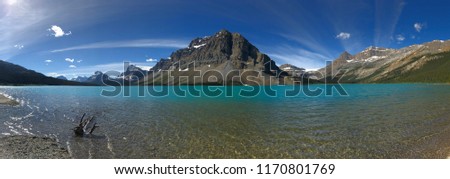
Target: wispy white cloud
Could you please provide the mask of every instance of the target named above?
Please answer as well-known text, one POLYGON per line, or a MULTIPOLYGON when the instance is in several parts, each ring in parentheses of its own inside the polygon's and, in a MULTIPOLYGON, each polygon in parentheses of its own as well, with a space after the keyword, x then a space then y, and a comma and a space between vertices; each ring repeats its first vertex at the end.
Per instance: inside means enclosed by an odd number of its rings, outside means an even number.
POLYGON ((414 28, 417 32, 421 32, 422 28, 423 30, 424 24, 420 23, 416 23, 414 24, 414 28))
MULTIPOLYGON (((329 29, 334 29, 334 38, 342 32, 351 32, 351 39, 347 40, 340 40, 339 42, 344 50, 352 52, 353 51, 358 51, 366 47, 361 40, 362 36, 366 35, 362 30, 359 23, 362 19, 360 18, 361 14, 365 14, 369 9, 366 1, 351 1, 351 6, 348 5, 348 3, 342 3, 342 1, 319 1, 320 7, 323 12, 323 15, 328 21, 330 25, 329 29)), ((326 28, 328 27, 317 26, 317 23, 314 30, 319 29, 326 28)), ((335 47, 329 47, 329 50, 335 49, 340 51, 342 50, 335 47)), ((326 35, 327 39, 327 42, 330 36, 326 35)), ((318 36, 323 36, 320 33, 318 36)), ((323 34, 329 34, 327 32, 323 34)))
POLYGON ((145 62, 154 62, 159 61, 157 59, 149 58, 145 60, 147 61, 145 62))
MULTIPOLYGON (((252 23, 252 18, 264 18, 266 22, 271 24, 274 29, 268 31, 275 34, 276 34, 292 42, 285 42, 290 43, 294 42, 299 44, 298 46, 307 50, 323 54, 333 54, 328 47, 329 44, 325 43, 328 39, 323 34, 327 34, 328 24, 321 24, 321 28, 316 28, 317 21, 316 14, 308 10, 301 1, 291 1, 288 3, 278 3, 275 7, 271 1, 261 1, 248 8, 254 9, 258 13, 253 13, 252 15, 243 13, 238 9, 233 10, 224 7, 234 6, 236 3, 228 2, 228 5, 223 7, 223 15, 225 15, 245 23, 252 23)), ((213 14, 218 12, 209 12, 213 14)), ((246 5, 246 2, 241 5, 246 5)))
POLYGON ((60 76, 64 76, 64 75, 53 72, 48 73, 45 75, 49 76, 54 77, 60 76))
POLYGON ((73 65, 69 65, 69 68, 77 68, 77 66, 73 65))
POLYGON ((392 42, 392 38, 394 35, 401 15, 406 4, 405 0, 392 0, 388 1, 375 1, 375 23, 374 46, 387 46, 392 42))
POLYGON ((328 49, 325 47, 319 42, 310 35, 306 36, 298 35, 296 35, 281 34, 279 35, 287 39, 292 40, 313 51, 319 53, 323 54, 330 55, 329 49, 328 49))
POLYGON ((291 47, 292 46, 283 46, 279 48, 278 48, 273 51, 268 53, 271 58, 277 62, 277 64, 282 64, 287 63, 300 67, 307 69, 316 69, 324 67, 326 65, 326 61, 331 60, 332 60, 332 57, 330 57, 317 53, 309 51, 304 49, 291 47))
POLYGON ((52 63, 54 61, 50 60, 46 60, 43 62, 48 63, 52 63))
POLYGON ((87 44, 71 47, 60 49, 53 50, 50 52, 60 52, 77 50, 90 49, 112 48, 145 48, 149 47, 162 48, 183 48, 187 47, 188 43, 187 41, 174 40, 160 39, 141 39, 139 40, 117 41, 110 41, 87 44))
MULTIPOLYGON (((49 39, 44 35, 57 34, 52 30, 47 32, 47 27, 51 29, 53 24, 58 26, 63 29, 64 34, 69 34, 66 23, 70 22, 70 28, 82 29, 90 25, 96 24, 98 22, 104 22, 104 19, 116 16, 123 16, 124 13, 128 13, 131 7, 135 6, 134 3, 123 4, 118 1, 94 1, 88 0, 66 1, 32 0, 0 0, 0 59, 7 60, 12 58, 20 53, 26 53, 26 49, 42 42, 45 38, 49 39), (26 47, 20 51, 13 47, 16 44, 20 44, 26 47)), ((145 1, 139 4, 154 5, 146 7, 148 9, 162 9, 157 6, 158 2, 145 1)))
POLYGON ((351 34, 346 32, 342 32, 337 35, 336 36, 337 39, 345 40, 350 38, 351 36, 351 34))
POLYGON ((48 29, 48 31, 54 32, 51 35, 55 36, 53 37, 58 37, 67 36, 72 34, 70 30, 68 33, 65 33, 63 29, 60 27, 56 25, 52 25, 51 28, 48 29))
POLYGON ((20 49, 24 48, 24 45, 21 45, 17 44, 13 46, 15 47, 13 48, 16 48, 20 50, 20 49))
POLYGON ((135 65, 143 70, 147 70, 147 71, 151 69, 153 66, 151 66, 147 64, 148 65, 141 64, 137 64, 135 65))
POLYGON ((80 63, 84 60, 78 60, 75 62, 80 63))
POLYGON ((76 59, 66 58, 65 57, 65 61, 68 62, 73 63, 75 60, 76 59))
POLYGON ((401 42, 405 40, 406 38, 402 35, 400 34, 396 36, 396 40, 399 42, 401 42))

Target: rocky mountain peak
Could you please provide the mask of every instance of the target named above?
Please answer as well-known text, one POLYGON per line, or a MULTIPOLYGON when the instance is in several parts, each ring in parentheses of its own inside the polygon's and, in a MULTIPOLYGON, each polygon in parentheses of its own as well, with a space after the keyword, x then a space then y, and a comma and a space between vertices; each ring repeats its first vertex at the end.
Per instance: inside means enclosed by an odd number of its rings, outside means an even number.
POLYGON ((338 58, 337 60, 343 60, 348 61, 346 60, 351 60, 353 57, 351 54, 346 51, 344 51, 338 58))
POLYGON ((241 34, 237 33, 232 33, 224 29, 211 36, 206 36, 202 38, 196 38, 189 43, 188 49, 193 50, 202 48, 208 45, 210 46, 211 47, 220 48, 224 49, 229 47, 233 44, 229 43, 235 41, 240 41, 248 43, 248 42, 241 34), (214 45, 209 45, 211 43, 216 44, 214 45))
POLYGON ((126 71, 120 74, 119 76, 127 79, 130 80, 134 78, 140 78, 144 77, 147 73, 147 71, 140 68, 134 65, 129 65, 126 70, 126 71))
MULTIPOLYGON (((222 30, 211 36, 206 36, 202 38, 197 38, 191 41, 188 48, 181 49, 173 52, 168 60, 161 63, 170 63, 178 65, 181 68, 186 68, 181 66, 190 64, 194 61, 196 65, 215 65, 227 62, 232 64, 235 69, 241 69, 252 68, 258 65, 263 65, 271 59, 268 56, 260 53, 258 49, 239 33, 232 33, 226 30, 222 30)), ((157 64, 157 66, 164 70, 170 67, 167 65, 157 64)), ((258 69, 263 67, 257 67, 258 69)), ((154 70, 159 70, 155 68, 154 70)))
POLYGON ((346 62, 353 59, 353 56, 349 53, 346 51, 345 51, 335 60, 334 60, 332 64, 334 68, 339 67, 346 63, 348 63, 346 62))
POLYGON ((224 35, 223 36, 231 35, 232 33, 225 29, 221 29, 220 31, 216 33, 216 36, 224 35))
POLYGON ((134 65, 129 65, 126 71, 127 72, 138 71, 142 71, 142 69, 134 65))
POLYGON ((364 53, 368 54, 372 53, 387 52, 391 52, 396 50, 392 49, 381 47, 371 46, 367 48, 360 53, 364 53))
POLYGON ((238 33, 232 33, 226 30, 221 30, 213 35, 200 38, 194 38, 187 48, 180 49, 172 53, 169 58, 160 60, 151 70, 158 73, 160 70, 187 71, 194 67, 201 70, 217 70, 224 74, 234 70, 242 70, 246 69, 258 71, 262 71, 269 75, 281 74, 282 72, 271 58, 262 53, 242 35, 238 33))
POLYGON ((381 47, 370 46, 363 51, 355 55, 353 60, 357 61, 361 61, 365 62, 370 61, 375 61, 381 59, 386 58, 390 55, 396 52, 396 50, 394 49, 385 48, 381 47))

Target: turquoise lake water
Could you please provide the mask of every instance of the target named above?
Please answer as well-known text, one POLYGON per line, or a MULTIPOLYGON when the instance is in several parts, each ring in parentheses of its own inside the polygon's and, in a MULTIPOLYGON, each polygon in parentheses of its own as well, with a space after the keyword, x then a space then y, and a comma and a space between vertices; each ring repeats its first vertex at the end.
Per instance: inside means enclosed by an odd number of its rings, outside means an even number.
MULTIPOLYGON (((254 89, 248 86, 222 87, 210 87, 234 94, 227 97, 224 93, 218 96, 210 97, 201 92, 199 97, 191 95, 178 96, 173 87, 155 87, 159 90, 168 89, 168 96, 157 97, 146 94, 140 98, 137 87, 131 87, 129 97, 124 97, 124 93, 114 97, 101 96, 101 90, 112 90, 112 87, 39 86, 13 87, 0 86, 0 93, 8 95, 21 103, 18 107, 0 105, 0 132, 2 136, 17 135, 30 135, 55 137, 68 150, 74 158, 448 158, 450 151, 450 85, 418 84, 366 84, 362 85, 342 85, 348 95, 339 95, 335 89, 332 95, 321 94, 315 97, 308 96, 303 93, 287 98, 284 91, 291 90, 293 86, 272 86, 276 96, 260 93, 255 96, 240 96, 238 91, 254 89), (99 127, 91 137, 75 137, 72 130, 83 113, 96 116, 99 127)), ((180 89, 201 89, 201 86, 184 86, 180 89)), ((324 85, 312 85, 310 89, 324 88, 324 85)))

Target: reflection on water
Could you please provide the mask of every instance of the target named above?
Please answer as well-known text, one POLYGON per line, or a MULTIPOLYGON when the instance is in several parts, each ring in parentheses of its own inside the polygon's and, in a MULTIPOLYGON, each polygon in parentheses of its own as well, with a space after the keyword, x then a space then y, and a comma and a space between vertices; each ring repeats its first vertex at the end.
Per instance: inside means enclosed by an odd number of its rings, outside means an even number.
MULTIPOLYGON (((74 158, 446 158, 450 147, 450 141, 447 136, 450 130, 450 85, 405 84, 397 85, 344 85, 349 96, 331 96, 307 97, 303 95, 287 98, 282 95, 287 87, 277 86, 279 97, 268 97, 263 94, 253 97, 178 97, 171 95, 164 97, 138 97, 133 87, 131 97, 100 97, 101 87, 0 87, 0 92, 10 95, 20 102, 20 106, 0 106, 0 135, 33 135, 54 137, 67 147, 74 158), (77 123, 83 113, 96 116, 100 127, 93 136, 82 138, 75 137, 71 130, 77 123)), ((244 87, 226 87, 233 91, 244 87)))

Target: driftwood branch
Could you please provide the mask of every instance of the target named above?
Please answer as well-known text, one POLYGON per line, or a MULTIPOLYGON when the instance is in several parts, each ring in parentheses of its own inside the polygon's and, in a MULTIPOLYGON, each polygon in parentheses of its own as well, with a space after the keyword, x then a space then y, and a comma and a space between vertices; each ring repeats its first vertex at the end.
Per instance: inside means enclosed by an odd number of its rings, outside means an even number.
POLYGON ((100 127, 96 125, 98 123, 94 123, 94 125, 90 131, 89 134, 92 134, 96 128, 100 127))
POLYGON ((84 113, 82 117, 81 116, 80 121, 77 127, 74 128, 75 135, 79 136, 83 136, 87 134, 91 134, 93 133, 95 129, 99 127, 95 121, 95 117, 94 116, 88 117, 85 120, 86 113, 84 113))
POLYGON ((83 122, 84 116, 85 118, 86 113, 84 113, 80 120, 79 125, 81 127, 83 122))

